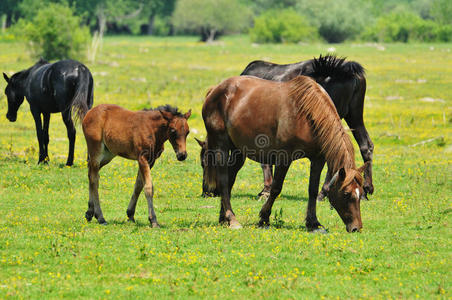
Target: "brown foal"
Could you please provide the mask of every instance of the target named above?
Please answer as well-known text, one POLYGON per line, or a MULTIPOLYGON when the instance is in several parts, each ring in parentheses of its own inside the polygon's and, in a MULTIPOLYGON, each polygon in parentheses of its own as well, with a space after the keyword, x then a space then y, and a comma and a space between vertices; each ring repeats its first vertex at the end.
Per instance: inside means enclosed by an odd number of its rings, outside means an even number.
POLYGON ((89 222, 94 215, 100 224, 106 224, 101 210, 98 193, 99 179, 99 170, 116 156, 138 161, 139 167, 134 189, 127 211, 129 221, 134 221, 135 210, 138 198, 143 188, 148 204, 149 221, 153 227, 159 227, 153 205, 153 185, 150 171, 156 160, 163 152, 165 140, 169 140, 179 161, 185 160, 187 156, 186 147, 186 138, 189 132, 187 121, 191 114, 191 110, 184 114, 180 113, 177 109, 168 105, 159 107, 155 109, 138 111, 130 111, 116 105, 102 104, 88 111, 82 123, 83 130, 87 144, 88 152, 89 206, 85 216, 89 222))

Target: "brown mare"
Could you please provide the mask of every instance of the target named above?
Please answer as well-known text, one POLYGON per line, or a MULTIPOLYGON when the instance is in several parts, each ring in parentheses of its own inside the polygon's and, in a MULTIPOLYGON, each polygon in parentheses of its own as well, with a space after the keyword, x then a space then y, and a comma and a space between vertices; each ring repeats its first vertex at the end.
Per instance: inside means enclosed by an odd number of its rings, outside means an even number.
POLYGON ((273 203, 281 191, 284 179, 292 161, 304 157, 310 158, 311 164, 309 186, 309 197, 306 221, 306 226, 309 231, 323 230, 316 216, 316 201, 321 171, 325 162, 328 166, 327 178, 327 193, 330 203, 334 207, 345 224, 348 232, 359 231, 362 227, 360 208, 360 196, 363 192, 363 178, 361 174, 368 165, 367 163, 359 169, 355 166, 354 150, 350 138, 343 128, 338 114, 333 103, 325 90, 309 77, 299 76, 287 82, 275 82, 248 76, 241 76, 227 79, 209 91, 202 109, 203 117, 207 132, 207 138, 203 145, 201 161, 204 168, 204 184, 212 191, 217 187, 221 197, 220 222, 228 222, 231 228, 241 228, 234 214, 230 202, 230 195, 237 173, 247 157, 258 162, 275 165, 275 174, 269 197, 260 211, 260 226, 268 226, 273 203))
POLYGON ((187 156, 186 147, 186 138, 189 132, 187 121, 191 114, 191 110, 183 115, 175 108, 168 105, 159 107, 155 109, 133 112, 115 105, 101 104, 87 112, 82 124, 88 150, 89 207, 84 217, 90 222, 94 214, 100 224, 106 224, 101 210, 98 193, 99 179, 99 170, 117 155, 132 160, 137 160, 139 167, 134 189, 127 211, 129 221, 134 221, 135 210, 138 198, 143 188, 147 199, 149 218, 152 227, 159 227, 153 205, 153 185, 150 172, 156 160, 164 150, 164 142, 169 139, 179 161, 185 160, 187 156))

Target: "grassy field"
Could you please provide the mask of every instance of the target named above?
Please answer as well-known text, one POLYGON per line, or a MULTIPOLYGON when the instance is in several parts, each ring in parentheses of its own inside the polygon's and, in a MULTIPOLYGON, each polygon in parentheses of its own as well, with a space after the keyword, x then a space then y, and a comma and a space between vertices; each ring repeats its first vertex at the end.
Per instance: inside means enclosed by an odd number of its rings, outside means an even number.
MULTIPOLYGON (((68 145, 65 128, 60 115, 53 115, 50 123, 49 165, 37 165, 38 149, 33 120, 27 102, 20 108, 17 123, 9 123, 5 117, 7 108, 3 79, 0 83, 0 298, 217 298, 315 298, 451 298, 452 240, 451 222, 452 168, 452 44, 356 44, 332 45, 251 45, 245 37, 227 37, 215 45, 198 44, 195 38, 107 38, 95 64, 87 64, 95 79, 95 104, 114 103, 134 110, 169 103, 179 106, 184 111, 192 108, 187 161, 178 162, 170 145, 152 170, 155 189, 155 208, 162 228, 155 230, 148 227, 146 201, 142 195, 138 204, 135 224, 126 223, 126 208, 132 192, 137 166, 135 162, 117 158, 101 171, 100 190, 101 203, 108 227, 84 219, 88 198, 86 147, 80 127, 77 134, 75 167, 64 167, 68 145), (348 234, 336 211, 331 211, 327 201, 318 204, 318 219, 330 230, 328 235, 307 234, 304 227, 309 167, 309 160, 296 161, 290 170, 281 195, 275 204, 273 212, 282 210, 282 217, 270 217, 274 225, 267 230, 255 228, 261 204, 255 197, 263 185, 259 164, 248 161, 239 174, 232 196, 232 205, 244 229, 236 231, 218 225, 219 198, 201 199, 201 170, 198 159, 199 149, 193 137, 204 138, 205 133, 200 112, 206 90, 226 77, 238 75, 251 60, 263 59, 281 63, 300 61, 333 51, 361 63, 367 69, 368 87, 365 108, 365 122, 375 145, 374 164, 374 183, 376 190, 370 201, 361 203, 364 230, 359 234, 348 234)), ((32 64, 24 44, 0 43, 0 70, 11 74, 32 64)), ((354 142, 359 166, 363 162, 354 142)))

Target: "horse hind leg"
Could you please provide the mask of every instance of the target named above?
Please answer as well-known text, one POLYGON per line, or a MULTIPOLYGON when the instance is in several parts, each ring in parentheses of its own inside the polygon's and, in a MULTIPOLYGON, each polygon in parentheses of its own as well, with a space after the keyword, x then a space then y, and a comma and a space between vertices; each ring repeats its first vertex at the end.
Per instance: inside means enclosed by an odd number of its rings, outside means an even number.
POLYGON ((62 113, 62 117, 64 122, 66 126, 68 139, 69 139, 69 149, 68 156, 66 164, 68 166, 72 166, 73 164, 74 157, 74 153, 76 134, 76 130, 72 120, 71 113, 71 111, 72 110, 68 109, 63 112, 62 113))

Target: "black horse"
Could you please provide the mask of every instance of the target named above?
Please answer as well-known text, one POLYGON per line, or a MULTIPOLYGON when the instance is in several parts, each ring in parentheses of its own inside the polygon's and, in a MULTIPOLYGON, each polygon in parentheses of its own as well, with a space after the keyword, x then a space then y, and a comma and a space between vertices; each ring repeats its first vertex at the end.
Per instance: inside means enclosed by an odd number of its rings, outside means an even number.
POLYGON ((4 72, 3 75, 7 83, 5 93, 7 97, 8 103, 7 119, 12 122, 16 121, 17 117, 17 112, 25 97, 29 103, 31 112, 35 121, 37 136, 39 144, 39 163, 48 161, 48 149, 49 137, 48 133, 50 117, 51 113, 61 112, 63 120, 66 126, 69 143, 69 152, 66 165, 71 166, 73 163, 76 132, 72 118, 72 114, 75 113, 75 119, 82 120, 87 111, 93 106, 93 78, 88 68, 78 61, 70 60, 64 60, 53 63, 49 63, 41 58, 36 64, 29 68, 12 75, 10 79, 4 72), (43 117, 43 122, 41 119, 41 113, 43 117))
MULTIPOLYGON (((305 75, 313 78, 327 91, 334 103, 340 118, 345 120, 349 127, 352 131, 353 135, 359 146, 364 162, 369 162, 369 167, 365 170, 364 193, 363 197, 373 193, 374 189, 372 181, 372 159, 374 146, 369 136, 364 124, 363 117, 364 101, 366 89, 365 69, 358 63, 353 61, 346 61, 345 58, 339 58, 333 55, 328 55, 324 56, 320 55, 318 58, 291 64, 281 65, 259 60, 251 62, 240 75, 250 75, 269 80, 278 81, 288 81, 299 75, 305 75)), ((272 180, 272 166, 268 165, 261 165, 264 173, 264 188, 259 195, 269 195, 272 180)), ((319 199, 325 196, 325 184, 324 187, 319 195, 319 199)))

